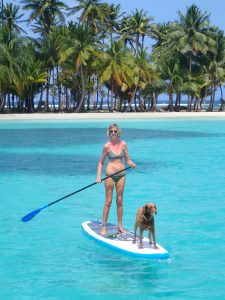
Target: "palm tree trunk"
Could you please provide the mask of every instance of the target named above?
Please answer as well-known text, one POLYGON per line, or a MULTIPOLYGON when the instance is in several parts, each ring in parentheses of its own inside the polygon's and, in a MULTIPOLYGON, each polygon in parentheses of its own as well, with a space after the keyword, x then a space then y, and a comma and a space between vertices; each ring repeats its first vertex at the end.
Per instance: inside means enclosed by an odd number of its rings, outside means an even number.
POLYGON ((66 107, 66 111, 69 111, 70 109, 70 107, 68 95, 68 86, 66 83, 65 92, 65 97, 66 107))
POLYGON ((110 98, 110 92, 108 87, 107 96, 107 103, 108 111, 110 111, 110 106, 109 102, 110 98))
POLYGON ((207 111, 212 111, 213 103, 213 85, 212 83, 210 90, 210 103, 208 108, 207 111))
POLYGON ((57 83, 58 98, 58 111, 60 111, 61 103, 61 94, 62 90, 61 87, 61 83, 59 81, 59 68, 58 65, 56 69, 57 83))
POLYGON ((157 98, 155 93, 153 90, 152 97, 152 106, 151 111, 156 112, 157 110, 157 98))
POLYGON ((91 94, 89 91, 87 98, 87 111, 90 111, 91 109, 91 94))
POLYGON ((4 93, 2 93, 2 105, 0 109, 0 112, 4 112, 5 108, 6 98, 6 94, 4 93))
POLYGON ((135 109, 136 113, 138 111, 140 111, 137 105, 137 98, 135 93, 134 100, 135 109))
POLYGON ((1 110, 3 99, 3 94, 4 93, 0 92, 0 110, 1 110))
POLYGON ((179 112, 180 110, 180 102, 181 96, 178 92, 176 95, 175 110, 175 111, 179 112))
POLYGON ((136 41, 136 55, 138 55, 139 51, 139 34, 137 34, 136 41))
POLYGON ((111 81, 111 90, 110 105, 110 112, 113 112, 114 102, 114 96, 113 98, 114 94, 114 89, 113 78, 111 81))
POLYGON ((140 112, 144 112, 145 111, 145 107, 143 102, 141 98, 139 97, 141 96, 138 96, 139 102, 139 110, 140 112))
POLYGON ((219 85, 221 95, 221 99, 223 99, 223 93, 222 84, 219 85))
POLYGON ((45 108, 44 110, 48 112, 50 111, 49 108, 49 96, 50 82, 51 71, 47 71, 48 74, 49 72, 49 75, 47 79, 46 90, 46 97, 45 108))
POLYGON ((81 77, 82 89, 82 93, 81 97, 80 102, 75 110, 76 114, 77 112, 81 112, 82 107, 84 107, 85 96, 86 90, 85 92, 85 87, 84 76, 82 64, 80 68, 81 77))
POLYGON ((111 90, 110 101, 110 112, 113 112, 114 104, 114 95, 113 90, 111 90))
POLYGON ((168 109, 169 111, 173 111, 173 93, 169 93, 169 102, 168 109))
POLYGON ((12 111, 15 111, 15 96, 16 95, 12 94, 12 111))
POLYGON ((10 97, 10 93, 8 93, 7 101, 8 103, 8 107, 11 112, 11 106, 10 97))
POLYGON ((214 108, 215 98, 216 89, 216 85, 214 83, 213 88, 213 98, 211 110, 212 112, 214 108))
POLYGON ((135 98, 137 89, 137 85, 136 85, 131 99, 125 111, 126 112, 130 112, 131 108, 131 106, 135 98))
POLYGON ((104 97, 103 98, 103 94, 101 97, 99 109, 102 110, 104 97))
POLYGON ((224 111, 224 108, 225 102, 223 98, 223 93, 222 86, 220 83, 219 88, 220 86, 220 91, 221 95, 220 102, 221 103, 220 106, 219 111, 224 111))
MULTIPOLYGON (((188 94, 188 102, 187 111, 192 111, 191 100, 191 96, 189 91, 188 94)), ((192 72, 192 58, 190 53, 189 64, 189 74, 190 72, 189 76, 191 76, 192 72)))
POLYGON ((19 113, 21 111, 22 103, 22 102, 19 96, 16 98, 18 99, 17 110, 19 113))
POLYGON ((96 81, 96 99, 94 107, 94 110, 96 110, 98 106, 99 100, 99 81, 97 76, 96 81))
POLYGON ((42 84, 40 95, 39 101, 38 105, 36 109, 37 112, 41 110, 43 95, 44 91, 44 87, 42 84))
POLYGON ((200 109, 200 100, 197 96, 196 98, 194 108, 195 111, 199 111, 200 109))

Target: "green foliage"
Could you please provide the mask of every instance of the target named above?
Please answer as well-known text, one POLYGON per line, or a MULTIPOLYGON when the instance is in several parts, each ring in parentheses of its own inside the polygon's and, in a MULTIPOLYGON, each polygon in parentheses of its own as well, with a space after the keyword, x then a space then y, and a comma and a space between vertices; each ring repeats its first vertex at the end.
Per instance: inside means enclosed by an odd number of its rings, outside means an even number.
POLYGON ((40 93, 46 92, 46 108, 48 108, 48 99, 49 91, 54 91, 54 101, 57 101, 60 108, 62 99, 66 99, 65 109, 72 108, 76 111, 84 111, 90 98, 95 96, 111 94, 111 102, 118 100, 121 105, 127 102, 130 106, 136 98, 152 99, 161 93, 168 93, 171 106, 174 93, 178 96, 185 95, 194 98, 205 97, 210 90, 212 108, 216 89, 221 88, 225 81, 225 40, 223 31, 211 24, 209 14, 200 10, 194 3, 184 13, 179 11, 177 21, 158 24, 153 22, 153 18, 148 16, 147 12, 137 9, 129 14, 121 11, 120 5, 106 3, 99 0, 78 0, 76 6, 68 8, 63 1, 55 0, 21 0, 22 8, 28 11, 30 28, 35 33, 33 38, 28 37, 25 33, 20 24, 25 21, 18 5, 6 4, 3 9, 1 17, 0 38, 0 109, 4 110, 5 105, 10 105, 5 103, 6 95, 18 99, 17 106, 19 110, 34 111, 34 103, 40 93), (66 23, 66 12, 70 17, 70 21, 66 23), (152 49, 148 46, 154 43, 152 49))

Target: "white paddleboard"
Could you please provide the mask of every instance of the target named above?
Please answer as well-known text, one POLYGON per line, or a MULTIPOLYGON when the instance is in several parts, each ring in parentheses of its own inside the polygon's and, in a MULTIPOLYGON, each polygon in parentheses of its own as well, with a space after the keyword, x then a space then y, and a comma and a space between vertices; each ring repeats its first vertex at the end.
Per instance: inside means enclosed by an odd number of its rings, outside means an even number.
POLYGON ((138 236, 136 244, 132 244, 134 233, 130 231, 126 230, 126 234, 122 234, 118 232, 117 226, 110 223, 106 224, 107 233, 105 236, 101 235, 102 221, 86 221, 82 223, 82 227, 84 231, 89 237, 102 244, 111 248, 125 253, 133 256, 145 258, 162 259, 168 259, 169 255, 168 251, 158 244, 157 245, 158 248, 156 250, 153 246, 149 245, 149 240, 144 236, 143 241, 144 248, 139 248, 138 236))

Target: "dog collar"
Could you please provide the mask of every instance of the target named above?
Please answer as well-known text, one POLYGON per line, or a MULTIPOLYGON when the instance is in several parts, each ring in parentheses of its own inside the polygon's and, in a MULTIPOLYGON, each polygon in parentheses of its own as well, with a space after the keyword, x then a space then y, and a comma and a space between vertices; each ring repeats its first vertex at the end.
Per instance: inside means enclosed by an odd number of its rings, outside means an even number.
POLYGON ((144 219, 146 224, 148 224, 148 222, 152 220, 153 217, 152 214, 150 219, 147 219, 145 215, 143 213, 143 219, 144 219))

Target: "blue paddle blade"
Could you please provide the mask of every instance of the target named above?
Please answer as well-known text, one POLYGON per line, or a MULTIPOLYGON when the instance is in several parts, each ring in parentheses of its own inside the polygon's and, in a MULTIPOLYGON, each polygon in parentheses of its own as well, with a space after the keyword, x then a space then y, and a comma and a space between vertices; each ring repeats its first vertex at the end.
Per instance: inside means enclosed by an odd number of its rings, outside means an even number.
POLYGON ((43 208, 39 208, 39 209, 33 211, 26 215, 22 218, 22 222, 28 222, 29 221, 37 215, 43 208))

